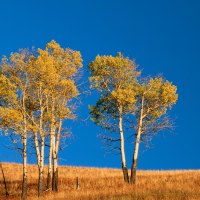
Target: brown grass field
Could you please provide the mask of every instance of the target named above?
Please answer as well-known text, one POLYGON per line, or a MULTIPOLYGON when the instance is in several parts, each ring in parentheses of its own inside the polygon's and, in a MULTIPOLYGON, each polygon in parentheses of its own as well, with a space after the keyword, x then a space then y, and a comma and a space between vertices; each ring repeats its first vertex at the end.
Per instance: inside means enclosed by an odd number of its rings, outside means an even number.
MULTIPOLYGON (((200 170, 190 170, 168 171, 138 171, 137 176, 137 183, 135 186, 124 184, 121 170, 117 169, 90 168, 86 167, 75 167, 61 166, 59 169, 59 193, 54 193, 50 191, 45 192, 44 196, 39 199, 44 200, 79 200, 77 199, 86 200, 96 200, 100 199, 119 200, 160 200, 192 200, 200 199, 200 170), (80 189, 76 190, 76 177, 79 177, 80 183, 80 189)), ((2 163, 7 184, 9 196, 5 198, 5 192, 2 173, 0 171, 0 199, 3 200, 20 199, 21 187, 21 179, 22 165, 10 163, 2 163)), ((29 165, 28 168, 29 173, 28 180, 28 200, 34 200, 38 199, 37 194, 37 166, 33 165, 29 165)))

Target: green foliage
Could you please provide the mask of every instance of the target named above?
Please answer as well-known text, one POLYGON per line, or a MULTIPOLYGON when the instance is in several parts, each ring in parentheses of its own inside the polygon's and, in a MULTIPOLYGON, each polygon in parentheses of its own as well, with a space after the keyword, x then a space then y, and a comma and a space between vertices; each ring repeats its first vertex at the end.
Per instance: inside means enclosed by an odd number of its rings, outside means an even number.
POLYGON ((128 58, 123 57, 121 53, 117 53, 119 54, 115 57, 111 56, 97 56, 95 60, 88 65, 91 76, 89 79, 91 84, 91 88, 95 88, 101 93, 101 97, 94 106, 90 106, 90 110, 91 118, 94 122, 102 127, 110 130, 114 128, 112 122, 116 120, 119 116, 125 114, 129 110, 134 110, 134 106, 136 102, 136 92, 138 92, 134 89, 138 87, 137 78, 140 74, 136 69, 136 65, 134 61, 133 61, 128 58))
MULTIPOLYGON (((92 121, 103 128, 111 130, 113 127, 114 122, 110 119, 116 120, 120 115, 129 114, 134 117, 135 122, 139 123, 140 117, 142 117, 142 128, 143 132, 147 131, 147 130, 150 125, 152 129, 157 130, 164 126, 165 123, 161 122, 160 118, 166 114, 168 109, 171 109, 173 105, 177 102, 178 97, 177 90, 176 86, 160 77, 150 79, 150 80, 141 82, 137 80, 140 72, 136 71, 136 67, 135 63, 127 58, 124 58, 120 52, 116 57, 110 56, 97 56, 95 60, 89 64, 89 69, 91 76, 89 79, 91 84, 91 88, 96 88, 101 94, 100 98, 94 106, 90 106, 90 113, 92 121), (155 127, 157 124, 157 128, 155 127)), ((136 124, 133 126, 137 127, 140 125, 136 124)))
POLYGON ((118 109, 115 102, 113 97, 110 95, 106 95, 98 100, 95 106, 89 106, 91 119, 94 123, 98 125, 111 131, 115 130, 114 129, 114 125, 111 122, 111 120, 115 120, 117 119, 119 115, 118 114, 118 109))

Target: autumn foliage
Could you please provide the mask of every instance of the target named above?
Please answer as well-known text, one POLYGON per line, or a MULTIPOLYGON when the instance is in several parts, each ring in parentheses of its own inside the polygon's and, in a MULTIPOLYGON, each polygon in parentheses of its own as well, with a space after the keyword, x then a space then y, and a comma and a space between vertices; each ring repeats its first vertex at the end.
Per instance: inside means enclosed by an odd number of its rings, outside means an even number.
MULTIPOLYGON (((20 144, 16 148, 20 151, 23 156, 22 185, 22 191, 21 198, 26 199, 28 194, 30 182, 28 182, 29 173, 27 163, 28 155, 28 148, 34 145, 37 162, 38 178, 37 182, 38 190, 38 197, 44 196, 45 192, 50 191, 58 192, 60 182, 58 169, 58 160, 61 140, 67 138, 68 134, 63 123, 67 120, 71 120, 76 118, 73 104, 80 94, 77 84, 77 76, 82 65, 82 58, 80 52, 68 48, 64 49, 56 42, 53 40, 48 43, 44 49, 39 48, 35 50, 22 49, 15 53, 11 53, 9 57, 3 57, 0 67, 0 126, 4 133, 11 138, 13 145, 20 144), (45 173, 44 159, 46 154, 48 157, 47 175, 45 173)), ((95 104, 89 106, 91 120, 105 130, 108 134, 102 135, 102 139, 106 140, 110 144, 116 142, 117 147, 120 151, 122 172, 125 183, 136 184, 136 176, 139 148, 140 143, 153 136, 158 132, 172 127, 172 120, 167 116, 167 112, 176 104, 178 98, 177 87, 163 77, 159 76, 143 77, 135 61, 119 53, 115 56, 107 55, 101 56, 99 55, 92 61, 88 65, 90 88, 99 92, 99 98, 95 104), (126 151, 125 147, 127 142, 126 131, 135 137, 130 137, 133 144, 133 150, 131 170, 129 172, 126 160, 126 151), (117 133, 117 137, 113 138, 111 133, 117 133)), ((117 183, 112 180, 111 185, 115 187, 117 183)))

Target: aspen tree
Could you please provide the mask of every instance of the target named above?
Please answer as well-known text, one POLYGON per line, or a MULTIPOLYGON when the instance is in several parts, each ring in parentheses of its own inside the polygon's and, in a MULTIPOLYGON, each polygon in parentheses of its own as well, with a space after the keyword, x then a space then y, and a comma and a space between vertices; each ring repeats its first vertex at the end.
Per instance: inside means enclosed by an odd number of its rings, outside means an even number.
POLYGON ((45 142, 46 138, 50 136, 48 180, 47 186, 49 189, 51 182, 52 182, 52 189, 57 192, 58 188, 58 155, 61 136, 64 134, 62 126, 65 119, 71 119, 75 117, 69 104, 73 98, 77 97, 79 93, 75 81, 75 77, 82 66, 82 60, 80 52, 61 48, 59 44, 52 40, 51 42, 47 44, 45 50, 38 49, 38 52, 33 55, 27 50, 23 50, 18 53, 11 54, 10 59, 3 58, 1 67, 0 80, 0 102, 1 108, 0 113, 1 125, 4 129, 20 135, 23 146, 23 181, 22 198, 25 199, 27 194, 27 134, 33 135, 37 159, 39 176, 38 185, 38 196, 42 196, 44 189, 44 168, 45 142), (50 180, 52 175, 53 181, 50 180))
POLYGON ((29 68, 26 69, 26 73, 29 78, 28 85, 26 92, 27 96, 26 97, 25 105, 27 106, 26 114, 27 118, 27 122, 29 123, 29 131, 34 139, 35 147, 36 151, 39 174, 38 179, 39 177, 38 184, 38 196, 41 196, 44 190, 44 154, 45 132, 45 125, 44 116, 45 108, 44 85, 40 76, 38 76, 39 70, 37 74, 36 72, 36 55, 35 55, 31 57, 31 60, 29 64, 29 68))
POLYGON ((46 122, 49 126, 50 141, 49 156, 47 187, 49 190, 51 183, 52 178, 52 189, 57 192, 58 188, 58 156, 60 140, 62 132, 62 127, 64 119, 69 119, 73 117, 73 116, 68 104, 70 100, 74 98, 78 95, 78 91, 75 84, 74 77, 77 73, 79 68, 82 67, 82 60, 80 52, 69 49, 64 49, 58 44, 53 40, 47 44, 45 50, 37 49, 39 54, 36 60, 35 65, 35 73, 37 74, 38 80, 42 80, 44 94, 44 98, 45 110, 44 117, 46 122))
POLYGON ((65 120, 74 118, 72 111, 69 106, 69 102, 79 94, 74 80, 74 76, 78 73, 78 69, 82 67, 82 60, 80 52, 69 49, 65 49, 61 48, 59 44, 58 45, 55 41, 51 41, 47 46, 46 50, 53 59, 54 65, 57 71, 57 74, 59 78, 58 82, 53 89, 51 103, 51 108, 53 108, 54 112, 52 112, 51 120, 51 124, 57 125, 53 129, 54 133, 52 139, 53 164, 53 169, 52 188, 54 191, 58 191, 58 155, 63 122, 65 120))
POLYGON ((173 106, 176 102, 178 98, 177 90, 176 86, 160 77, 155 78, 151 78, 148 82, 138 85, 137 90, 137 95, 132 98, 137 98, 137 111, 135 115, 137 123, 136 130, 136 137, 133 155, 131 171, 130 183, 135 185, 136 181, 136 172, 138 156, 139 146, 142 137, 152 137, 154 133, 169 127, 171 126, 170 121, 166 118, 161 118, 166 114, 167 110, 173 106))
MULTIPOLYGON (((1 67, 2 74, 7 78, 7 85, 9 89, 10 84, 16 89, 14 93, 17 96, 15 101, 10 100, 9 104, 4 104, 1 109, 0 113, 1 121, 1 125, 8 131, 15 132, 16 134, 20 134, 23 147, 22 154, 23 152, 23 172, 22 195, 22 199, 26 199, 27 195, 27 173, 28 175, 27 168, 27 137, 28 129, 27 114, 26 116, 27 110, 26 102, 27 96, 27 90, 29 83, 29 77, 26 70, 30 67, 30 61, 32 57, 28 50, 22 50, 18 53, 12 53, 8 60, 5 56, 2 60, 1 67)), ((8 89, 8 96, 10 94, 8 89)), ((1 92, 5 90, 1 90, 1 92)))
POLYGON ((101 96, 95 105, 90 107, 91 111, 92 120, 103 128, 111 129, 110 119, 107 117, 110 116, 114 121, 118 120, 118 129, 120 144, 120 149, 122 168, 124 179, 125 182, 129 182, 128 169, 127 169, 125 153, 125 143, 123 127, 123 115, 126 113, 127 107, 131 106, 137 101, 133 98, 134 96, 134 86, 137 82, 137 78, 140 74, 140 72, 136 71, 136 63, 128 58, 124 58, 120 52, 116 57, 110 56, 97 56, 94 61, 89 64, 89 69, 91 76, 89 79, 91 84, 91 88, 96 88, 100 92, 101 96))

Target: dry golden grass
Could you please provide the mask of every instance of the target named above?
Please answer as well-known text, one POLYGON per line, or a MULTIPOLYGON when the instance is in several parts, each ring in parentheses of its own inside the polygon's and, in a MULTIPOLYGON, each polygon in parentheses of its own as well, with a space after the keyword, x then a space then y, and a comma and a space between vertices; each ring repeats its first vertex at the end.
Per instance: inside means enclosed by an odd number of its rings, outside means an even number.
MULTIPOLYGON (((126 200, 166 200, 195 200, 200 199, 200 170, 166 171, 138 171, 137 178, 137 185, 135 186, 128 185, 123 182, 122 174, 121 170, 115 169, 105 169, 81 167, 65 167, 63 166, 59 168, 59 193, 53 193, 49 191, 45 193, 41 200, 75 200, 79 199, 84 200, 89 200, 91 199, 96 200, 100 199, 119 200, 125 199, 126 200), (80 190, 76 190, 76 177, 79 177, 81 186, 80 190)), ((5 193, 2 174, 0 172, 0 199, 5 199, 9 200, 20 199, 21 185, 21 177, 22 165, 16 164, 3 163, 3 167, 8 187, 9 196, 5 198, 5 193)), ((28 168, 29 173, 28 188, 28 199, 33 200, 37 200, 37 166, 29 165, 28 168)))

